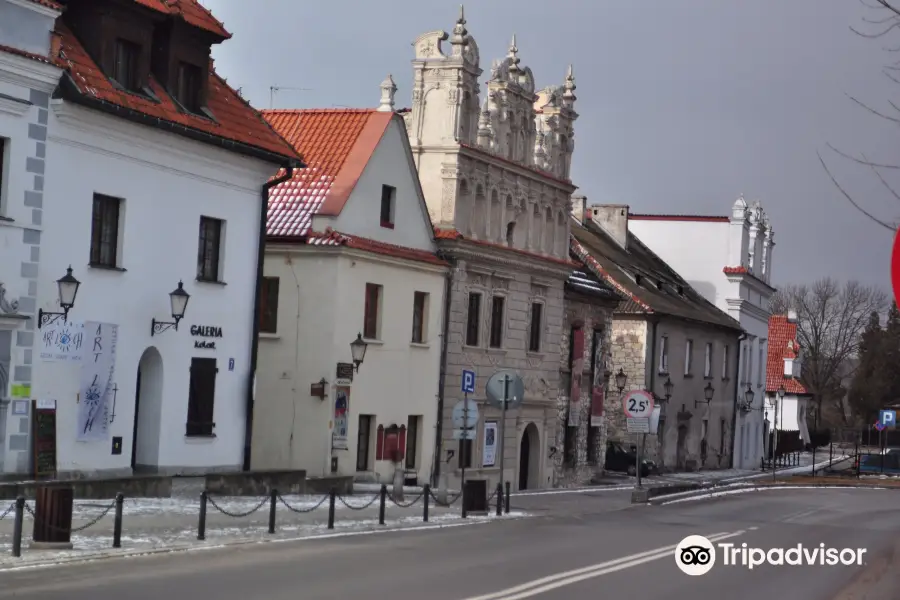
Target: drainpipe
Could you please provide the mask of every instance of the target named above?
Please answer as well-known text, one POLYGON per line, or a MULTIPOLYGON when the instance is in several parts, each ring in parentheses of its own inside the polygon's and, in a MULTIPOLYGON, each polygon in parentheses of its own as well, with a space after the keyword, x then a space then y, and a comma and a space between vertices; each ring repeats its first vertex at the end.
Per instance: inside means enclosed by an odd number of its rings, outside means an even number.
MULTIPOLYGON (((742 332, 738 339, 738 353, 735 361, 734 408, 731 421, 732 437, 732 449, 729 464, 729 468, 734 469, 734 456, 736 451, 734 442, 736 438, 735 434, 739 400, 741 392, 738 380, 741 361, 740 350, 741 346, 741 342, 747 338, 747 332, 742 332)), ((744 443, 742 438, 742 445, 744 443)))
POLYGON ((451 264, 445 277, 445 294, 443 310, 443 318, 441 348, 439 378, 437 400, 437 408, 435 436, 435 449, 433 458, 432 477, 431 485, 436 488, 439 484, 442 460, 441 450, 442 444, 443 417, 449 334, 449 328, 453 274, 456 269, 456 260, 439 251, 438 256, 451 264))
MULTIPOLYGON (((645 367, 645 383, 648 387, 647 389, 655 396, 655 386, 658 365, 656 361, 657 343, 657 331, 659 319, 653 317, 650 321, 652 325, 652 330, 651 341, 649 347, 649 372, 645 367)), ((641 456, 645 456, 646 434, 642 434, 641 439, 641 456)), ((663 456, 656 457, 664 464, 663 456)), ((662 446, 658 443, 658 448, 661 454, 662 446)), ((640 464, 636 468, 640 469, 640 464)))
POLYGON ((285 174, 264 184, 261 188, 260 214, 258 218, 259 224, 259 236, 257 252, 257 268, 255 282, 255 292, 252 317, 252 331, 250 365, 246 394, 246 407, 243 461, 242 470, 249 471, 251 467, 251 453, 256 374, 258 358, 261 294, 262 282, 264 270, 264 257, 267 228, 266 229, 269 193, 272 188, 292 178, 295 168, 305 168, 303 164, 292 161, 284 167, 285 174))

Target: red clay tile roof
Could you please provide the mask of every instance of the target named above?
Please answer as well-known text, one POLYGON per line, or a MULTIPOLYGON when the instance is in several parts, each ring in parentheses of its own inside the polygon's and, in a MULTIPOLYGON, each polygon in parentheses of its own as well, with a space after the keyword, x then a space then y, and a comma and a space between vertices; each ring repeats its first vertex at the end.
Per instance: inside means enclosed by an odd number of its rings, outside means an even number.
POLYGON ((748 268, 741 265, 732 267, 727 266, 723 268, 723 273, 727 275, 743 275, 751 278, 763 285, 768 287, 774 291, 776 288, 767 283, 752 273, 748 268))
POLYGON ((87 99, 103 102, 193 130, 256 148, 286 159, 298 160, 299 156, 288 143, 272 130, 257 111, 244 100, 221 78, 211 68, 210 73, 207 105, 216 121, 182 112, 155 77, 150 78, 149 87, 160 101, 156 102, 147 98, 118 90, 90 57, 76 37, 66 26, 58 21, 57 30, 61 37, 61 51, 59 62, 67 71, 79 94, 87 99))
POLYGON ((30 0, 31 2, 45 7, 54 10, 62 12, 65 8, 52 0, 30 0))
POLYGON ((784 358, 795 358, 799 353, 799 345, 796 339, 797 335, 797 324, 788 322, 787 315, 774 315, 769 318, 768 337, 766 391, 773 394, 783 385, 787 394, 805 395, 809 393, 805 387, 796 379, 784 376, 784 358))
POLYGON ((631 220, 676 221, 707 222, 729 222, 729 218, 725 216, 699 215, 654 214, 646 214, 632 213, 627 216, 631 220))
POLYGON ((353 236, 334 231, 329 228, 323 234, 315 233, 307 238, 306 243, 310 245, 327 246, 343 246, 368 252, 409 260, 428 263, 439 266, 447 266, 448 264, 430 252, 382 242, 363 237, 353 236))
POLYGON ((54 61, 47 57, 21 50, 17 48, 1 45, 0 46, 0 52, 5 52, 40 62, 47 64, 54 64, 54 61))
POLYGON ((261 112, 274 130, 284 137, 303 157, 306 168, 297 170, 293 178, 270 190, 267 225, 267 235, 278 238, 301 237, 309 235, 313 214, 333 216, 339 215, 394 115, 390 112, 379 112, 372 109, 317 109, 313 110, 266 110, 261 112))
POLYGON ((224 39, 228 39, 232 36, 224 27, 222 23, 215 18, 210 11, 201 5, 198 0, 134 0, 135 2, 158 12, 182 18, 187 23, 219 36, 224 39))

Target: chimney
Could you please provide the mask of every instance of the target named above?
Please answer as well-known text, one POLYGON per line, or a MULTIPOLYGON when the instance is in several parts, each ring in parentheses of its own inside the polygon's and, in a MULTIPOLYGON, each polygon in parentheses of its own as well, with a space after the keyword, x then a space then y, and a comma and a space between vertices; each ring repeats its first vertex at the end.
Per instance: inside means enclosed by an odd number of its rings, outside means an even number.
POLYGON ((789 323, 796 324, 798 321, 797 311, 790 309, 787 312, 787 322, 789 323))
POLYGON ((381 95, 380 104, 377 110, 380 112, 394 112, 395 103, 394 98, 397 88, 390 73, 380 86, 381 90, 381 95))
POLYGON ((583 224, 585 219, 587 207, 587 198, 583 195, 573 195, 570 200, 571 206, 571 213, 578 223, 583 224))
POLYGON ((591 205, 589 209, 591 220, 616 241, 623 249, 627 249, 628 224, 629 205, 598 205, 591 205))

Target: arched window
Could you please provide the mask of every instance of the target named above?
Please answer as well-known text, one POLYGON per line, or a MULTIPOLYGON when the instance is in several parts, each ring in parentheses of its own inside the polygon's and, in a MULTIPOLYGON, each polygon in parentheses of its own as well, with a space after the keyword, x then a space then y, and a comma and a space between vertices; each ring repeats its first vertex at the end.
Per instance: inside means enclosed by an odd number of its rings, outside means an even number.
POLYGON ((506 242, 509 247, 512 247, 514 240, 515 223, 516 222, 512 221, 507 224, 506 231, 506 242))

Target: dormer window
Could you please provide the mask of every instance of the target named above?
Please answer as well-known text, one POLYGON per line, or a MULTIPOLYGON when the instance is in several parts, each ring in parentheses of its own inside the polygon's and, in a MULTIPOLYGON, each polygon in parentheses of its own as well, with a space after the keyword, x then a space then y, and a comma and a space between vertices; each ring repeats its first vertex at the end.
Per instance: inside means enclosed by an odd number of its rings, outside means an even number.
POLYGON ((186 110, 193 113, 200 113, 202 109, 201 103, 202 69, 198 66, 183 62, 180 62, 178 69, 178 76, 176 89, 174 94, 176 99, 181 105, 186 110))
POLYGON ((140 92, 142 87, 140 80, 138 69, 140 54, 140 46, 132 42, 122 39, 117 39, 115 45, 115 62, 112 76, 116 83, 129 92, 140 92))

